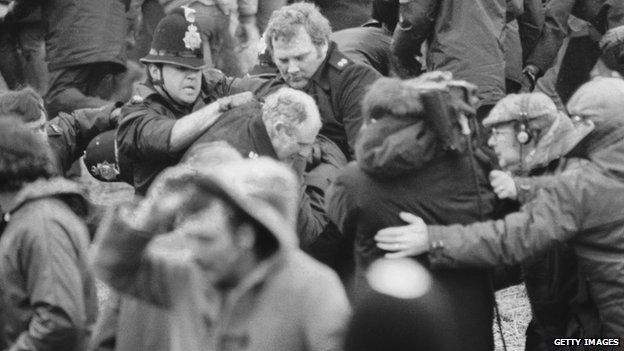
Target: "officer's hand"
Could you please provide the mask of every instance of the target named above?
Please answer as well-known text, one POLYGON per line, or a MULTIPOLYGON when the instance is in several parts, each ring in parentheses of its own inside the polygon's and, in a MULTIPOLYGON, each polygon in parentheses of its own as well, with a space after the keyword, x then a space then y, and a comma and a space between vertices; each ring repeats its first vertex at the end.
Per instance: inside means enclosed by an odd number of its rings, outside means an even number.
POLYGON ((386 258, 398 258, 414 256, 427 252, 429 249, 429 238, 426 224, 421 218, 406 212, 401 212, 399 216, 403 220, 408 223, 408 225, 397 227, 391 227, 380 230, 374 237, 377 243, 377 247, 383 250, 392 252, 385 255, 386 258))
POLYGON ((219 111, 223 112, 248 103, 254 100, 254 95, 250 92, 244 92, 224 97, 217 100, 219 104, 219 111))
POLYGON ((498 170, 494 170, 490 172, 489 177, 490 183, 492 188, 500 200, 501 199, 507 199, 517 200, 517 191, 515 183, 512 177, 509 173, 498 170))

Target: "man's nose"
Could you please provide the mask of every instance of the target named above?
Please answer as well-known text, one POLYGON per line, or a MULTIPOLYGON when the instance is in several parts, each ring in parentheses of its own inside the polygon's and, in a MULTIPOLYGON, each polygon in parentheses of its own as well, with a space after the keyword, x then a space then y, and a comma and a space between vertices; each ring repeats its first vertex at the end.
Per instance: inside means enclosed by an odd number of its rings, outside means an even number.
POLYGON ((494 147, 496 143, 496 136, 493 134, 489 136, 488 141, 487 143, 489 147, 494 147))
POLYGON ((295 73, 299 71, 300 70, 299 67, 298 63, 293 60, 294 61, 290 61, 288 65, 288 73, 295 73))
POLYGON ((187 70, 186 77, 188 79, 194 80, 196 79, 201 75, 201 71, 189 70, 188 72, 187 70))

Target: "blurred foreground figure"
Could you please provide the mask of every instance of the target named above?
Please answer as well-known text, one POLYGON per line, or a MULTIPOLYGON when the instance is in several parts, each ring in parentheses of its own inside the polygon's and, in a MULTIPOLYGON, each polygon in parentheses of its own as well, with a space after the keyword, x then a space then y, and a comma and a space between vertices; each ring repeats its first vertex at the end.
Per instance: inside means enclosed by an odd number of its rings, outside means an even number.
POLYGON ((346 335, 345 351, 414 351, 419 350, 440 351, 473 350, 466 344, 458 343, 455 337, 460 330, 457 321, 457 312, 454 308, 448 291, 420 265, 416 262, 408 259, 396 260, 386 260, 382 259, 373 263, 366 274, 367 288, 363 297, 356 307, 346 335))
POLYGON ((0 225, 0 280, 2 284, 0 291, 0 348, 8 350, 60 350, 79 351, 84 350, 97 314, 97 301, 95 285, 87 263, 87 252, 89 237, 86 226, 79 218, 86 210, 86 201, 79 186, 64 179, 52 177, 53 171, 46 143, 17 119, 6 117, 0 119, 0 204, 3 216, 0 225))
POLYGON ((292 171, 276 161, 261 157, 256 159, 229 162, 211 171, 162 179, 164 186, 153 185, 160 193, 155 197, 149 192, 147 198, 134 207, 123 206, 113 210, 100 231, 95 256, 95 268, 103 279, 117 290, 168 310, 171 317, 170 350, 204 350, 207 344, 222 350, 246 349, 257 350, 341 350, 343 330, 349 316, 348 302, 340 282, 335 274, 298 250, 295 229, 298 184, 292 171), (184 245, 179 254, 161 257, 148 254, 146 248, 158 235, 171 235, 184 245))
POLYGON ((379 246, 395 252, 394 256, 410 256, 429 251, 428 259, 435 266, 453 267, 488 266, 525 262, 539 255, 554 245, 566 242, 573 248, 582 279, 587 285, 587 292, 595 311, 591 318, 579 322, 582 327, 568 331, 568 337, 622 337, 624 333, 624 203, 623 157, 624 153, 624 80, 617 78, 597 78, 582 86, 572 97, 567 106, 576 123, 593 123, 596 127, 583 138, 556 138, 548 132, 535 144, 530 122, 519 123, 515 129, 509 126, 497 130, 493 137, 500 140, 494 145, 500 158, 533 168, 543 166, 536 160, 549 154, 539 147, 547 142, 575 142, 559 149, 552 149, 554 155, 561 154, 582 159, 577 166, 552 176, 540 177, 517 187, 530 196, 519 211, 506 216, 500 220, 463 225, 441 226, 428 226, 418 217, 400 214, 410 224, 402 227, 387 228, 379 232, 375 238, 379 246))

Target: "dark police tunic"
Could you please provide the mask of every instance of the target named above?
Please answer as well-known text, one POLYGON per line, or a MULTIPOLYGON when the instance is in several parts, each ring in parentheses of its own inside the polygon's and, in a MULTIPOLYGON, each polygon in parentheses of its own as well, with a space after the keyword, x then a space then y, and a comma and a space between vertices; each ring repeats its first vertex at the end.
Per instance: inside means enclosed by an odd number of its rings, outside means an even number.
POLYGON ((122 119, 119 126, 116 139, 118 150, 119 158, 133 164, 133 185, 137 194, 144 195, 155 177, 163 170, 178 163, 183 153, 172 151, 169 142, 172 129, 177 120, 203 107, 216 99, 211 96, 207 97, 202 93, 193 106, 185 107, 175 103, 151 89, 144 99, 132 101, 121 109, 122 119))
MULTIPOLYGON (((353 153, 353 148, 360 128, 362 124, 361 109, 361 102, 368 86, 382 76, 374 69, 369 66, 357 63, 350 59, 337 49, 337 45, 331 41, 326 58, 312 77, 310 83, 303 90, 314 98, 318 106, 323 124, 320 133, 336 143, 346 156, 351 160, 353 153)), ((287 83, 279 76, 251 88, 244 79, 233 83, 234 90, 251 90, 260 98, 274 92, 287 83)))

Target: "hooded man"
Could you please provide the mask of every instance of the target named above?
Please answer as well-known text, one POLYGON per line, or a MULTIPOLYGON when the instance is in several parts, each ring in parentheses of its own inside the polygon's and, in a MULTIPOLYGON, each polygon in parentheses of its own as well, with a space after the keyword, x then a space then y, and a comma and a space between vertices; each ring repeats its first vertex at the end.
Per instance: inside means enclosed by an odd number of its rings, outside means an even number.
POLYGON ((135 207, 121 207, 114 210, 102 230, 95 257, 96 270, 104 280, 122 292, 167 309, 171 316, 170 350, 203 350, 207 347, 222 349, 283 350, 337 350, 341 348, 344 329, 349 315, 348 303, 343 289, 336 275, 298 250, 295 226, 298 187, 295 175, 285 165, 260 156, 256 159, 228 162, 211 171, 166 179, 161 196, 149 196, 135 207), (162 258, 147 254, 146 246, 158 236, 167 233, 175 236, 185 244, 181 253, 162 258))
POLYGON ((97 300, 95 283, 87 262, 89 235, 85 224, 79 217, 85 214, 87 204, 81 188, 68 180, 53 177, 53 168, 46 143, 16 118, 2 117, 0 121, 0 205, 2 213, 0 224, 0 278, 2 285, 0 292, 0 347, 7 350, 84 350, 97 314, 97 300))
MULTIPOLYGON (((546 164, 534 163, 533 159, 556 150, 552 155, 578 156, 582 158, 577 166, 553 176, 543 177, 519 187, 530 194, 520 211, 507 215, 504 219, 467 225, 428 226, 419 218, 402 212, 401 218, 409 222, 407 226, 384 229, 377 234, 376 239, 380 248, 396 252, 395 256, 409 256, 431 251, 428 256, 433 265, 449 267, 489 266, 520 263, 537 256, 555 244, 566 242, 573 248, 582 279, 587 285, 587 290, 596 312, 591 322, 582 324, 596 327, 576 331, 575 337, 599 337, 616 338, 624 336, 624 280, 621 273, 624 269, 624 182, 622 176, 622 157, 624 150, 624 119, 622 113, 624 106, 624 81, 618 78, 597 78, 582 86, 569 101, 568 110, 578 124, 595 124, 594 130, 583 138, 556 138, 548 131, 536 144, 524 136, 531 134, 530 123, 524 122, 507 138, 509 145, 499 157, 517 160, 535 168, 546 164), (524 142, 523 147, 514 146, 513 139, 520 143, 524 142), (575 140, 579 142, 575 145, 561 146, 575 140)), ((559 157, 545 157, 543 161, 551 161, 559 157)))

